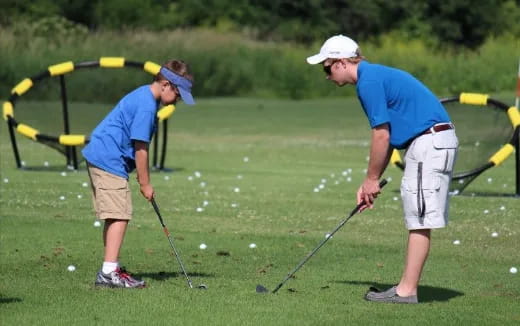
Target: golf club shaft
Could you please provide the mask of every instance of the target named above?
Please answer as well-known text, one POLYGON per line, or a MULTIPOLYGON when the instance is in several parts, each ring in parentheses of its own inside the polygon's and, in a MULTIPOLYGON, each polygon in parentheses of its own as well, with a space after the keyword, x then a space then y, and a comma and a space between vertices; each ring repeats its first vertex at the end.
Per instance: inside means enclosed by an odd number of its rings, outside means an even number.
POLYGON ((190 288, 194 288, 191 281, 187 274, 183 264, 177 251, 174 245, 174 243, 171 235, 166 226, 160 213, 159 208, 153 197, 151 201, 151 202, 154 209, 156 213, 163 228, 163 230, 167 237, 169 241, 170 245, 174 252, 176 258, 187 281, 190 288))
MULTIPOLYGON (((317 247, 310 252, 282 281, 271 293, 276 293, 285 283, 288 279, 292 277, 314 254, 344 225, 350 218, 358 212, 361 207, 365 205, 365 201, 363 201, 357 205, 347 217, 342 221, 340 223, 330 234, 326 236, 326 238, 319 243, 317 247)), ((380 188, 384 187, 387 183, 387 179, 381 179, 379 186, 380 188)))

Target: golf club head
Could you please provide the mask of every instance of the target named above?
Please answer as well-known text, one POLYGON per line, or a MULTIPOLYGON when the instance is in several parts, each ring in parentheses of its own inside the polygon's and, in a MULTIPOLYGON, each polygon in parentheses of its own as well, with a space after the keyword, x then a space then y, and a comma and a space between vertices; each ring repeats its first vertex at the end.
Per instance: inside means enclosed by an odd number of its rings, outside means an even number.
POLYGON ((202 283, 200 284, 199 284, 197 288, 199 289, 206 290, 209 288, 204 284, 202 283))
POLYGON ((259 293, 267 293, 270 291, 267 288, 262 285, 260 285, 260 284, 256 286, 256 292, 259 293))

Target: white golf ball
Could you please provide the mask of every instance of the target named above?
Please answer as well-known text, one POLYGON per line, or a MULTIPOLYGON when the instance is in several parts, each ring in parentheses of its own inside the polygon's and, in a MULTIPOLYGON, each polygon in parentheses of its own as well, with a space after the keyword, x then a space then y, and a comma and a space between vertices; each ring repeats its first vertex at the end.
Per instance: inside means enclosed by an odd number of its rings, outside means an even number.
POLYGON ((460 244, 460 240, 454 240, 453 243, 455 245, 459 245, 460 244))
POLYGON ((348 170, 347 172, 346 170, 342 172, 342 175, 345 176, 348 174, 348 170))
POLYGON ((352 178, 351 177, 347 177, 346 180, 347 182, 351 182, 352 180, 352 178))
POLYGON ((65 200, 65 196, 60 196, 59 199, 61 200, 65 200))
POLYGON ((78 194, 77 197, 78 199, 82 199, 82 195, 80 194, 78 194))
POLYGON ((243 158, 243 161, 247 163, 248 161, 249 163, 249 159, 247 156, 243 158))
POLYGON ((98 220, 96 220, 93 225, 95 226, 93 227, 100 227, 101 226, 101 222, 98 220))
POLYGON ((518 271, 516 267, 511 267, 509 271, 511 272, 509 273, 516 274, 518 271))
POLYGON ((321 182, 322 184, 327 182, 327 179, 323 179, 325 178, 321 179, 321 182))
POLYGON ((319 187, 319 189, 324 189, 325 187, 325 185, 324 184, 320 184, 319 187))
POLYGON ((488 178, 487 181, 489 183, 493 182, 492 181, 492 178, 488 178))
POLYGON ((21 165, 24 166, 26 165, 25 161, 21 161, 21 165))
POLYGON ((67 267, 68 271, 72 272, 76 270, 76 267, 74 265, 70 265, 67 267))
POLYGON ((394 201, 398 201, 400 199, 396 196, 394 196, 393 199, 394 201))
POLYGON ((87 182, 83 182, 82 185, 82 187, 88 187, 88 183, 87 182))
POLYGON ((321 190, 318 188, 314 188, 313 192, 314 190, 314 192, 318 192, 321 190))
POLYGON ((190 181, 194 180, 193 179, 193 176, 188 176, 187 180, 188 179, 190 181))
POLYGON ((492 232, 491 236, 494 237, 498 237, 498 233, 496 232, 492 232))
POLYGON ((201 177, 201 173, 199 171, 195 171, 194 173, 195 177, 200 178, 201 177))
POLYGON ((204 188, 206 186, 206 182, 200 182, 200 187, 204 188))
POLYGON ((201 207, 197 207, 196 210, 198 212, 202 212, 205 210, 201 207))
POLYGON ((484 214, 488 214, 489 212, 490 211, 486 209, 485 211, 484 209, 484 214))
POLYGON ((203 243, 199 245, 199 247, 202 251, 203 250, 207 248, 207 245, 203 243))
POLYGON ((237 208, 238 206, 238 204, 236 203, 232 203, 231 206, 233 208, 237 208))
POLYGON ((170 178, 170 176, 166 175, 165 177, 164 175, 164 180, 168 181, 170 178))
POLYGON ((502 209, 502 211, 506 209, 505 206, 501 206, 500 209, 501 211, 502 209))
POLYGON ((209 201, 205 200, 203 202, 203 206, 208 206, 209 205, 209 201))
POLYGON ((49 162, 47 161, 45 161, 44 164, 45 167, 48 167, 49 166, 49 162))
POLYGON ((61 176, 65 176, 63 177, 67 176, 67 173, 66 172, 61 172, 61 176))
POLYGON ((250 245, 249 243, 249 248, 256 248, 256 244, 255 243, 251 243, 250 245))
POLYGON ((234 188, 234 192, 239 193, 240 192, 240 188, 236 187, 234 188))
POLYGON ((8 178, 4 178, 3 181, 4 183, 8 183, 9 182, 8 178))
POLYGON ((388 177, 387 180, 389 182, 393 181, 392 180, 392 177, 388 177))

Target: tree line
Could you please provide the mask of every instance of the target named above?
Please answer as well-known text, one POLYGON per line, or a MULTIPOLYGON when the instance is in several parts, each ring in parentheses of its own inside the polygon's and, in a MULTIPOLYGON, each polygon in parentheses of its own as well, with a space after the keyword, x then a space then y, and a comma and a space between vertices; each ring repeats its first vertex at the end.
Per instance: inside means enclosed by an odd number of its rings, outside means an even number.
POLYGON ((358 40, 366 39, 375 40, 382 35, 393 33, 404 39, 420 39, 428 41, 433 46, 441 47, 448 46, 453 48, 462 47, 473 49, 478 48, 487 38, 507 34, 520 36, 520 1, 510 0, 302 0, 92 0, 34 0, 30 1, 0 0, 0 26, 11 26, 23 21, 32 21, 57 16, 84 27, 89 31, 141 29, 162 31, 170 29, 203 27, 215 29, 221 32, 242 32, 256 40, 291 42, 306 44, 321 42, 330 35, 342 33, 358 40))

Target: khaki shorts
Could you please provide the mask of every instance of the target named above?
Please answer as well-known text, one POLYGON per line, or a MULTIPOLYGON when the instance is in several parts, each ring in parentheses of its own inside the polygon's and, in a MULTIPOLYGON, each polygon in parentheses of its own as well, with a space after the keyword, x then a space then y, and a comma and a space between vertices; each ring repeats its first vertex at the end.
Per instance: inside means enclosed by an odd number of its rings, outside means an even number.
POLYGON ((129 186, 128 180, 119 176, 109 173, 90 164, 88 164, 88 171, 91 182, 93 197, 93 204, 97 219, 111 219, 130 220, 132 216, 132 209, 131 192, 129 186))
POLYGON ((444 228, 448 223, 449 195, 449 187, 457 153, 458 141, 454 129, 419 136, 412 142, 406 151, 405 158, 405 170, 401 185, 401 192, 405 223, 408 230, 444 228))

